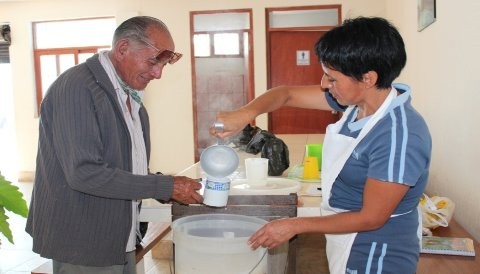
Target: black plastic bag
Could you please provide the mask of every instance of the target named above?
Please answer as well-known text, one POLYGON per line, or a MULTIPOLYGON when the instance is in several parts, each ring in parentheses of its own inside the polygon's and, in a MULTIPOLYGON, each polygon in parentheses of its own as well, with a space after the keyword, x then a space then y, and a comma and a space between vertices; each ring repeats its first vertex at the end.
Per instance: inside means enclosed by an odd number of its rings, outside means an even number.
POLYGON ((261 130, 257 132, 246 146, 245 151, 248 153, 254 154, 258 154, 262 149, 267 139, 274 138, 276 137, 271 133, 265 130, 261 130))
POLYGON ((287 145, 281 139, 277 137, 272 133, 265 130, 260 130, 262 131, 257 132, 246 146, 245 151, 252 154, 257 154, 261 151, 261 157, 269 159, 268 176, 278 176, 282 174, 289 166, 289 151, 287 145))
POLYGON ((261 130, 259 127, 248 124, 243 130, 232 138, 231 141, 235 146, 241 148, 239 149, 245 150, 247 146, 254 136, 261 130))
POLYGON ((289 151, 287 145, 281 139, 274 136, 273 138, 268 138, 262 148, 261 153, 261 157, 269 159, 268 165, 268 176, 278 176, 282 174, 289 166, 289 151))

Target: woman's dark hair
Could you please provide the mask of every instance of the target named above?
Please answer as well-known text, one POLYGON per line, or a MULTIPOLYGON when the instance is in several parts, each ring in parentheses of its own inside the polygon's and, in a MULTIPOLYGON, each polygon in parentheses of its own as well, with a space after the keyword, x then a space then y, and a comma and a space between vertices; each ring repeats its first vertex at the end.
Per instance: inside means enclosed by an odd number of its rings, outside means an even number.
POLYGON ((316 43, 315 48, 319 61, 327 67, 340 72, 359 81, 363 79, 363 75, 369 71, 375 71, 378 76, 376 87, 381 88, 389 88, 395 78, 397 78, 406 63, 406 53, 403 40, 397 29, 385 19, 376 17, 357 17, 359 18, 345 20, 343 24, 329 31, 316 43))

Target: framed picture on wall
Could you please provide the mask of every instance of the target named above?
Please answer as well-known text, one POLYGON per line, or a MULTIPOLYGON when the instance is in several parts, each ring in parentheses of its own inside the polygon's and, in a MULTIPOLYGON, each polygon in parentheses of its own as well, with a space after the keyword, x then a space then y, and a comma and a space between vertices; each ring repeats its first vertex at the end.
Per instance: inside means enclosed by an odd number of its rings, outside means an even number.
POLYGON ((435 22, 436 18, 436 0, 417 0, 418 20, 418 26, 417 31, 421 31, 434 22, 435 22))

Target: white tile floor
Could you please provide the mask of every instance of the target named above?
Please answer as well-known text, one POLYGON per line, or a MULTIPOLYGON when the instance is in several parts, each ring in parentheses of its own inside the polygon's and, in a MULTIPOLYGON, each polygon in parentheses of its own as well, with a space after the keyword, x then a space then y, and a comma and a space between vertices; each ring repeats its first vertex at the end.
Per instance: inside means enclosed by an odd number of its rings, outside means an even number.
MULTIPOLYGON (((7 212, 9 224, 13 234, 14 240, 14 244, 11 244, 3 235, 0 235, 1 244, 0 247, 0 274, 24 274, 31 273, 31 270, 44 263, 47 259, 41 257, 32 251, 32 238, 25 231, 26 219, 10 212, 7 212)), ((153 259, 150 252, 144 258, 144 264, 145 274, 166 274, 173 273, 170 269, 169 261, 153 259)), ((18 186, 29 204, 33 183, 29 182, 17 182, 13 184, 18 186)))

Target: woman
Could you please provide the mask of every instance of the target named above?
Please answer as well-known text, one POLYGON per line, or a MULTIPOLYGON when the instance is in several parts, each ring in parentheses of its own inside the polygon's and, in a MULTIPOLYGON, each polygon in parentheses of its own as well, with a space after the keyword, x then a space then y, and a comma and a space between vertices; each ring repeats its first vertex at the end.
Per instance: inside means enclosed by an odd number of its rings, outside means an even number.
POLYGON ((251 236, 249 243, 254 250, 259 246, 273 248, 300 233, 326 233, 330 273, 415 273, 419 254, 419 237, 420 225, 417 205, 420 197, 426 187, 431 153, 431 137, 426 123, 417 111, 412 107, 409 86, 391 83, 398 77, 406 62, 406 54, 403 40, 397 29, 384 19, 362 17, 349 20, 328 32, 316 43, 315 49, 324 72, 320 86, 277 87, 272 89, 238 110, 217 114, 217 121, 224 123, 224 132, 217 132, 213 126, 209 131, 217 137, 224 138, 235 134, 258 115, 286 106, 315 109, 345 111, 340 121, 327 127, 323 148, 322 175, 322 213, 320 217, 304 217, 277 220, 268 223, 251 236))

